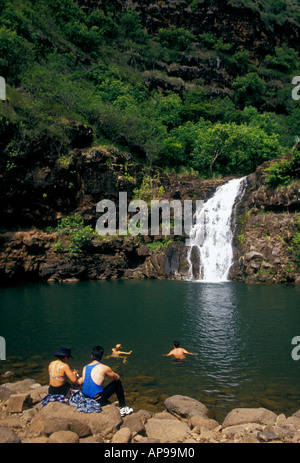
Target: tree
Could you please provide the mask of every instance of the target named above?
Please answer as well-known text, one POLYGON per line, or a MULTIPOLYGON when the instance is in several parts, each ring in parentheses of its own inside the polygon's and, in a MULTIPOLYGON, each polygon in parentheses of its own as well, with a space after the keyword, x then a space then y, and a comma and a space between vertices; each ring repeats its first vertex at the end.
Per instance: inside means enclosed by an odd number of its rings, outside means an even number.
POLYGON ((168 137, 166 137, 164 141, 163 158, 160 163, 171 167, 190 166, 191 160, 191 154, 195 149, 198 136, 200 130, 205 130, 205 126, 211 126, 211 122, 205 122, 202 118, 197 124, 189 121, 182 125, 171 130, 168 137))
POLYGON ((32 62, 34 54, 33 45, 15 32, 5 27, 0 27, 0 75, 5 76, 8 82, 19 83, 19 80, 22 73, 32 62))
POLYGON ((255 73, 249 73, 245 76, 241 76, 237 77, 233 83, 232 87, 234 91, 234 100, 239 106, 243 108, 251 105, 255 106, 259 106, 263 102, 263 98, 266 90, 266 86, 263 80, 255 73))
POLYGON ((209 173, 210 176, 214 172, 224 175, 233 174, 248 174, 254 171, 259 164, 275 156, 282 154, 282 150, 276 135, 267 135, 266 132, 258 127, 252 127, 244 124, 238 125, 234 123, 230 124, 224 124, 218 123, 211 126, 204 127, 198 133, 195 148, 192 153, 193 159, 193 166, 202 173, 209 173))
POLYGON ((138 13, 132 9, 128 9, 121 15, 120 22, 120 27, 121 35, 126 39, 128 38, 138 43, 146 43, 148 39, 148 35, 146 31, 143 30, 138 13))

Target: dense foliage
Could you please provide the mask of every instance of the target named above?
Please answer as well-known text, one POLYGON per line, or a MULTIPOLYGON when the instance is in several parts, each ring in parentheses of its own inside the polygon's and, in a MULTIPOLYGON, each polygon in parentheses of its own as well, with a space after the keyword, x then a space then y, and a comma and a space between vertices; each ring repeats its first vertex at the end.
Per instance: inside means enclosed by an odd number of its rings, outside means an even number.
POLYGON ((76 213, 71 216, 66 217, 59 220, 57 228, 58 233, 62 235, 64 234, 68 236, 70 239, 67 245, 63 245, 63 241, 58 240, 53 247, 56 252, 67 252, 74 256, 78 256, 82 251, 85 247, 89 245, 95 233, 90 226, 84 224, 84 221, 81 216, 77 213, 76 213))
MULTIPOLYGON (((19 163, 29 162, 32 157, 42 163, 50 158, 65 155, 79 143, 74 134, 74 128, 80 124, 93 130, 93 144, 113 144, 131 153, 133 160, 170 169, 190 170, 204 176, 251 173, 261 162, 281 156, 293 147, 296 135, 300 135, 300 103, 291 99, 292 77, 300 74, 298 55, 294 48, 281 43, 259 63, 251 58, 248 50, 234 47, 213 33, 204 33, 198 37, 181 27, 160 28, 157 34, 151 35, 142 26, 141 18, 135 10, 118 11, 109 1, 106 9, 83 10, 74 0, 0 0, 0 73, 7 81, 7 102, 0 102, 0 146, 2 169, 12 170, 19 163), (231 78, 231 86, 226 95, 216 96, 208 84, 198 77, 184 85, 182 79, 166 72, 166 67, 180 62, 183 56, 201 56, 203 63, 221 60, 231 78)), ((290 2, 267 0, 260 3, 264 8, 261 13, 282 21, 282 13, 296 21, 300 10, 291 8, 290 2)), ((240 2, 256 9, 257 2, 240 2)), ((196 0, 191 2, 191 8, 197 8, 196 0)))

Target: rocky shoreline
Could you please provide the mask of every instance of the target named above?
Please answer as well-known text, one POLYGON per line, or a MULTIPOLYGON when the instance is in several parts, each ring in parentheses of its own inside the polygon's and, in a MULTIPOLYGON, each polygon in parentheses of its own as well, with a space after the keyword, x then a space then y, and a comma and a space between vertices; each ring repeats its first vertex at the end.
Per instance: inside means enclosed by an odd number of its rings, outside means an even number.
POLYGON ((300 410, 288 417, 283 414, 277 414, 265 408, 236 408, 227 414, 222 424, 211 418, 206 405, 190 397, 177 395, 167 398, 164 402, 165 409, 161 412, 157 413, 142 409, 134 411, 131 415, 121 418, 116 402, 103 407, 101 412, 86 413, 80 412, 73 406, 64 403, 52 402, 43 407, 42 400, 48 392, 48 386, 39 384, 33 379, 28 378, 17 382, 1 384, 0 389, 0 443, 58 443, 155 444, 179 443, 183 444, 212 443, 300 443, 300 410))

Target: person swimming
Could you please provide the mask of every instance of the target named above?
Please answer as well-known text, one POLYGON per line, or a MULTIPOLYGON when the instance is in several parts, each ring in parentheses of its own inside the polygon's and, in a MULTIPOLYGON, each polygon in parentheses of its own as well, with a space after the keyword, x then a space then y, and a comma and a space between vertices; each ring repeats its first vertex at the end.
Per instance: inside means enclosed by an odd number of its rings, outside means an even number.
MULTIPOLYGON (((129 355, 132 353, 132 350, 128 351, 130 352, 125 352, 120 349, 122 349, 122 345, 120 344, 115 344, 117 345, 113 348, 112 349, 112 357, 117 357, 125 355, 125 356, 129 355)), ((123 361, 123 363, 126 363, 127 359, 126 357, 125 357, 123 361)))
POLYGON ((175 359, 181 360, 186 358, 186 355, 197 355, 199 354, 189 352, 185 349, 180 347, 180 345, 179 341, 174 341, 173 346, 173 348, 168 354, 164 354, 164 356, 171 356, 175 359))
POLYGON ((113 356, 122 355, 130 355, 132 352, 132 350, 131 350, 128 352, 121 351, 122 345, 120 344, 115 344, 117 345, 113 348, 112 349, 112 354, 113 356))

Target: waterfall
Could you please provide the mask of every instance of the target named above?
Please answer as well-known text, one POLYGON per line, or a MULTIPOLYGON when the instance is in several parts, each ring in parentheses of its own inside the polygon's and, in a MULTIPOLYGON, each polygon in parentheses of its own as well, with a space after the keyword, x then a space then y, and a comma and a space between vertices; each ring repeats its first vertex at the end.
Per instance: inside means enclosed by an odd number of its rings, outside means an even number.
POLYGON ((195 224, 192 228, 190 234, 189 245, 187 257, 189 265, 189 274, 188 279, 209 282, 219 282, 228 281, 228 275, 233 259, 233 252, 232 245, 233 233, 232 218, 236 203, 244 192, 245 177, 240 179, 234 179, 219 187, 217 189, 213 197, 205 202, 195 218, 195 224))

